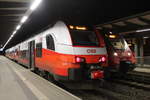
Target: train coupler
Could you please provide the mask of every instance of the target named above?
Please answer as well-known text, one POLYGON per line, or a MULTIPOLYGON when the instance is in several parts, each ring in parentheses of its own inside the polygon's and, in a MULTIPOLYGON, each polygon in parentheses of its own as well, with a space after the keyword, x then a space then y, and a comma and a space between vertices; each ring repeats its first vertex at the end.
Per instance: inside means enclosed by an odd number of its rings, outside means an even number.
POLYGON ((91 79, 100 79, 104 78, 104 72, 100 70, 95 70, 97 71, 91 71, 91 79))

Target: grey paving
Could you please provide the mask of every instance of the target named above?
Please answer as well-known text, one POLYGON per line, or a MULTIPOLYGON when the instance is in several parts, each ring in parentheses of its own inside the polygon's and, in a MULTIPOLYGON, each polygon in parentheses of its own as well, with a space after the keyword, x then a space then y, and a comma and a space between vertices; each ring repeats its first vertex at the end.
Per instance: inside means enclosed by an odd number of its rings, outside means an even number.
POLYGON ((61 100, 79 100, 81 99, 77 97, 58 87, 44 79, 37 75, 31 72, 20 65, 15 63, 11 61, 5 57, 4 56, 0 56, 0 100, 61 100))
POLYGON ((25 85, 19 78, 11 69, 6 62, 4 58, 4 57, 1 56, 0 59, 0 99, 3 100, 37 100, 37 99, 33 94, 31 91, 29 91, 25 85))

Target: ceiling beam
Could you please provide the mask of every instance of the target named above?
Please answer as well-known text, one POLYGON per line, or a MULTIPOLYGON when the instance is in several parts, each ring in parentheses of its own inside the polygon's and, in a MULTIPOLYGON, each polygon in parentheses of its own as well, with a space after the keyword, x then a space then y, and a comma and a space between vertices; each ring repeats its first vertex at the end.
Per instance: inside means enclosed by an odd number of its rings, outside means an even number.
MULTIPOLYGON (((139 17, 140 16, 144 16, 146 18, 150 19, 150 11, 145 12, 140 14, 138 14, 131 16, 122 18, 109 22, 108 22, 101 24, 96 25, 97 27, 100 26, 100 27, 104 25, 115 23, 121 22, 127 20, 139 17), (148 16, 147 17, 147 15, 148 15, 148 16)), ((139 23, 141 24, 141 22, 139 23)), ((135 22, 134 24, 136 24, 135 22)), ((143 22, 142 24, 144 24, 143 22)), ((143 25, 141 25, 141 26, 142 26, 143 25)))
POLYGON ((4 20, 2 21, 0 21, 0 23, 7 24, 7 23, 10 24, 17 24, 21 21, 17 20, 6 20, 8 21, 4 20))
POLYGON ((126 24, 122 21, 114 23, 113 22, 114 25, 121 26, 126 26, 126 24))
POLYGON ((139 25, 144 26, 145 25, 149 25, 147 23, 140 20, 140 19, 136 17, 131 19, 125 20, 128 22, 139 25))
POLYGON ((3 14, 5 15, 0 15, 0 17, 3 16, 10 16, 17 17, 18 16, 19 17, 25 15, 23 14, 3 14))
POLYGON ((27 10, 29 8, 25 7, 17 7, 13 8, 0 8, 0 10, 27 10))
POLYGON ((0 0, 0 2, 9 2, 22 3, 28 3, 34 1, 32 0, 0 0))
POLYGON ((146 15, 141 17, 145 19, 147 20, 150 20, 150 14, 146 15))
POLYGON ((149 27, 150 25, 150 20, 148 19, 142 18, 144 17, 139 17, 140 20, 144 22, 148 23, 149 27))
POLYGON ((114 27, 110 24, 103 25, 104 28, 107 28, 112 29, 114 27))

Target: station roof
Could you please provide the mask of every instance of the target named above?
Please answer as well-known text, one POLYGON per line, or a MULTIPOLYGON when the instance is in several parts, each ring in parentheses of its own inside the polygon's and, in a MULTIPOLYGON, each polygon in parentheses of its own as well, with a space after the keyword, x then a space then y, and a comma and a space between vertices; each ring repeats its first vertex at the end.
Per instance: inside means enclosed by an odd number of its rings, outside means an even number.
POLYGON ((0 47, 2 47, 8 39, 9 38, 11 34, 14 30, 20 21, 22 17, 27 10, 30 4, 31 0, 0 0, 0 47))
MULTIPOLYGON (((145 15, 142 14, 142 16, 147 16, 146 15, 150 9, 148 1, 134 0, 102 0, 42 0, 42 2, 40 6, 30 15, 26 23, 23 24, 21 28, 15 35, 5 48, 8 48, 30 37, 35 34, 37 34, 39 30, 40 30, 57 20, 62 20, 69 24, 78 25, 97 25, 103 29, 111 30, 112 29, 116 32, 126 32, 126 30, 130 30, 130 27, 134 27, 133 31, 134 30, 142 27, 139 26, 141 26, 148 27, 149 19, 141 17, 135 17, 140 13, 146 12, 145 15), (127 17, 132 15, 134 15, 133 17, 129 18, 127 17), (127 21, 125 21, 129 19, 131 19, 131 20, 127 21), (135 24, 134 21, 138 21, 135 24), (123 28, 126 27, 125 29, 123 28)), ((24 14, 28 11, 31 4, 34 0, 0 0, 0 47, 2 47, 6 42, 7 41, 14 30, 19 23, 24 14)))
POLYGON ((142 13, 131 16, 130 16, 123 18, 108 22, 102 24, 96 25, 97 29, 100 29, 102 31, 117 33, 119 33, 125 35, 132 35, 132 36, 134 35, 139 36, 150 35, 148 31, 150 31, 150 11, 149 11, 142 13), (138 34, 139 33, 141 34, 138 34))

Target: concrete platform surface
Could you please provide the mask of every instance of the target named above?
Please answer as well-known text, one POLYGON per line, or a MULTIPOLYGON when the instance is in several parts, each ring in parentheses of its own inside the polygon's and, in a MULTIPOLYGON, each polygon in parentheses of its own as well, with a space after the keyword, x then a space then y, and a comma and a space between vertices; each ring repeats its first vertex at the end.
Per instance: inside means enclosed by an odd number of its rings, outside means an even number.
POLYGON ((148 68, 138 67, 134 69, 134 71, 147 73, 150 73, 150 68, 148 68))
POLYGON ((81 99, 62 89, 44 79, 37 75, 31 72, 27 69, 26 69, 20 65, 10 60, 3 56, 0 56, 0 100, 81 100, 81 99))

